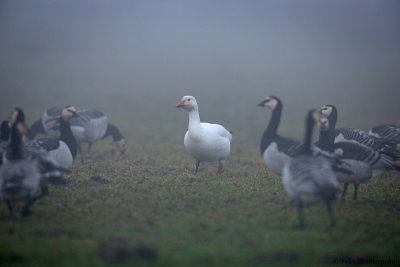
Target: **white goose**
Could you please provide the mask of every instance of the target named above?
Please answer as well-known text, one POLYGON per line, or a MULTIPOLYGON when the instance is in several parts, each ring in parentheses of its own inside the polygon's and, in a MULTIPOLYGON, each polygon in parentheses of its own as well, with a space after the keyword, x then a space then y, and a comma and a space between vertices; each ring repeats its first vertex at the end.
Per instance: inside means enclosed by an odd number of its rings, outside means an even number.
POLYGON ((232 134, 221 125, 202 122, 200 120, 198 105, 196 99, 192 96, 184 96, 179 102, 176 107, 185 109, 189 114, 189 121, 188 130, 185 135, 184 140, 185 148, 196 161, 195 175, 197 173, 200 163, 204 161, 212 162, 213 161, 218 161, 219 163, 217 174, 222 173, 224 166, 224 162, 227 158, 230 152, 230 143, 232 139, 232 134))

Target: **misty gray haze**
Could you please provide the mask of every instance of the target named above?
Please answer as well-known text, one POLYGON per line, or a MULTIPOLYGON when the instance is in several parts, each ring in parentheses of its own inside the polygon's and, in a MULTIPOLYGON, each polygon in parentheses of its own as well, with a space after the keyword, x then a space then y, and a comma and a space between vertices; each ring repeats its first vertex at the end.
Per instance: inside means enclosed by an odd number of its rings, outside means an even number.
POLYGON ((124 131, 124 121, 138 130, 125 133, 129 140, 146 142, 149 135, 157 142, 163 140, 181 143, 187 122, 187 114, 176 109, 175 104, 184 95, 194 95, 198 99, 202 120, 219 122, 235 132, 234 142, 249 141, 255 148, 271 112, 255 107, 267 95, 277 95, 284 101, 284 108, 281 132, 291 136, 302 136, 304 112, 312 107, 319 107, 323 104, 335 104, 339 109, 339 125, 365 128, 382 123, 400 123, 399 111, 400 89, 400 1, 353 0, 321 1, 120 1, 92 0, 4 1, 0 1, 0 52, 1 112, 3 119, 15 105, 25 109, 30 124, 47 108, 56 105, 70 104, 102 110, 124 131))

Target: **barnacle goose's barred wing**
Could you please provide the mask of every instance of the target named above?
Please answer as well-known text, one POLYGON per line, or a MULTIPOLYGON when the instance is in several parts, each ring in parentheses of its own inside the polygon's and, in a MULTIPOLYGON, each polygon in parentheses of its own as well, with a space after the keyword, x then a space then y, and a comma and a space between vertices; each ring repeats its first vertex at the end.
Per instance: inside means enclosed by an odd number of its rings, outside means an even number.
POLYGON ((60 144, 58 139, 50 138, 43 138, 41 139, 35 140, 28 143, 24 146, 24 148, 25 150, 33 153, 37 153, 43 151, 48 152, 54 150, 58 148, 60 144))
POLYGON ((400 142, 400 127, 393 124, 385 124, 387 125, 382 125, 373 127, 369 132, 368 134, 371 136, 381 138, 385 138, 397 141, 399 144, 400 142))
POLYGON ((364 145, 357 143, 353 141, 344 141, 342 142, 334 143, 335 153, 339 154, 342 158, 349 159, 353 159, 366 162, 374 169, 391 169, 395 168, 392 157, 388 155, 380 153, 364 145))
POLYGON ((399 156, 399 151, 396 150, 396 142, 387 138, 375 137, 369 135, 365 132, 359 129, 347 128, 335 128, 335 142, 354 140, 373 149, 377 151, 384 151, 388 154, 395 156, 399 156))

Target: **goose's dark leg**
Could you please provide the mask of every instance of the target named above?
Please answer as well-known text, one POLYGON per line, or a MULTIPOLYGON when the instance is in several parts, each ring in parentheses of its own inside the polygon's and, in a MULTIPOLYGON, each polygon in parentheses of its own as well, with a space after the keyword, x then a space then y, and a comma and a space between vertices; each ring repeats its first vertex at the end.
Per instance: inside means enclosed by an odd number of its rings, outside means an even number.
POLYGON ((222 173, 224 168, 224 161, 222 160, 218 162, 220 163, 219 164, 218 169, 216 173, 216 175, 218 175, 222 173))
POLYGON ((197 174, 200 163, 201 162, 196 160, 196 163, 195 174, 197 174))
POLYGON ((330 223, 331 227, 334 227, 336 223, 335 220, 333 213, 332 202, 330 200, 326 200, 326 204, 328 213, 330 218, 330 223))
POLYGON ((88 144, 88 148, 87 152, 90 153, 91 153, 91 150, 93 143, 89 142, 88 144))
POLYGON ((39 198, 49 195, 48 183, 42 178, 40 184, 41 192, 41 196, 40 194, 39 198))
POLYGON ((353 200, 357 200, 358 190, 359 184, 354 184, 354 189, 353 200))
POLYGON ((6 204, 9 212, 9 216, 12 217, 13 217, 13 208, 11 204, 11 201, 10 200, 6 200, 6 204))
POLYGON ((297 203, 298 215, 299 223, 298 227, 301 229, 305 227, 303 212, 303 203, 300 199, 297 203))
POLYGON ((31 197, 27 197, 25 201, 25 204, 21 212, 21 215, 24 217, 29 216, 27 215, 31 214, 30 207, 37 199, 38 198, 31 197))
POLYGON ((347 189, 349 184, 348 183, 344 183, 343 191, 341 197, 341 201, 344 202, 345 200, 345 196, 347 192, 347 189))

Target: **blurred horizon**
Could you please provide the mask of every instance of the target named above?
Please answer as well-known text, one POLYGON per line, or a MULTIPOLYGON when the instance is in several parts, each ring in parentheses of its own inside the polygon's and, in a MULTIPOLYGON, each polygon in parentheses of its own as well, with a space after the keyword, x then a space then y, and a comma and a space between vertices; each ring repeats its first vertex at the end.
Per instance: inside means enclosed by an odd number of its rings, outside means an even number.
POLYGON ((339 125, 364 128, 383 123, 400 123, 400 33, 400 2, 365 0, 324 2, 315 0, 299 1, 287 0, 253 1, 108 1, 104 0, 70 1, 54 0, 20 1, 0 1, 0 48, 1 114, 5 119, 13 107, 20 106, 25 110, 29 124, 33 122, 49 107, 68 104, 101 110, 123 130, 125 122, 139 129, 133 133, 125 133, 130 139, 144 141, 149 131, 155 139, 174 142, 183 138, 188 116, 175 109, 175 103, 184 95, 194 95, 198 100, 201 118, 205 121, 220 123, 239 134, 239 140, 251 139, 256 144, 269 118, 270 111, 258 109, 255 105, 268 95, 276 95, 284 101, 284 110, 280 132, 290 136, 302 137, 304 116, 308 109, 326 104, 335 104, 339 110, 339 125))

